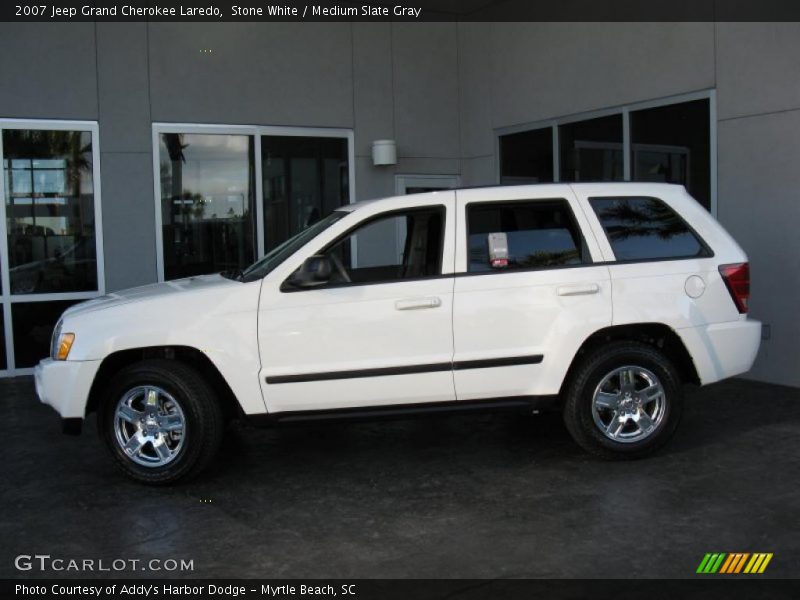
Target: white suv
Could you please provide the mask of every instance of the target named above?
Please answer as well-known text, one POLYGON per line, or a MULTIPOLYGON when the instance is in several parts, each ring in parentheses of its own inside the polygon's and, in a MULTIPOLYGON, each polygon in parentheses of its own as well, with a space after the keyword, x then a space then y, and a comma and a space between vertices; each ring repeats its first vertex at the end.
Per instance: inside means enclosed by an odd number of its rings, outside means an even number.
POLYGON ((164 483, 198 473, 217 452, 228 419, 275 421, 479 408, 537 410, 560 407, 571 435, 584 448, 605 458, 638 458, 659 448, 674 432, 682 410, 682 384, 708 384, 749 370, 760 344, 760 323, 747 318, 749 283, 747 256, 721 226, 680 185, 599 183, 476 188, 390 198, 344 206, 283 243, 245 271, 194 277, 114 293, 67 309, 54 331, 51 357, 38 364, 35 375, 38 397, 61 413, 66 430, 77 431, 88 413, 97 412, 99 431, 124 472, 143 482, 164 483))

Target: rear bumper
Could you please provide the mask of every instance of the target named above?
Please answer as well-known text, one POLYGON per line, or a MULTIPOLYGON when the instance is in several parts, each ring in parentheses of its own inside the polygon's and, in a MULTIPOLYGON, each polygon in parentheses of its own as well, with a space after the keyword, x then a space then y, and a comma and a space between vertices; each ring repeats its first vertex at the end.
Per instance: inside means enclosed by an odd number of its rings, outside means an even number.
POLYGON ((79 432, 81 423, 84 417, 90 389, 93 382, 101 361, 54 361, 50 359, 44 359, 34 368, 34 377, 37 396, 41 402, 54 408, 62 418, 65 432, 70 433, 79 432))
POLYGON ((701 384, 705 385, 749 371, 755 360, 761 342, 761 322, 749 319, 738 321, 714 324, 676 330, 693 359, 701 384))

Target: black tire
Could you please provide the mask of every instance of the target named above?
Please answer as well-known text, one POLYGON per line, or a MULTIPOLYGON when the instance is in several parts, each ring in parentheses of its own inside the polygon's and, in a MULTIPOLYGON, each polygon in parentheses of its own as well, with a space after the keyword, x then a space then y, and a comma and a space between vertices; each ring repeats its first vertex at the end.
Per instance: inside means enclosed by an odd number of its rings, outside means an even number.
POLYGON ((222 409, 213 389, 194 368, 175 360, 151 359, 126 367, 113 377, 99 405, 98 416, 98 430, 119 468, 128 476, 139 482, 155 485, 169 484, 196 476, 211 462, 221 445, 226 425, 222 409), (125 453, 117 439, 115 414, 118 402, 131 390, 141 386, 156 386, 170 395, 180 405, 186 426, 182 431, 182 445, 166 465, 140 465, 125 453))
MULTIPOLYGON (((669 359, 655 347, 644 343, 623 341, 610 343, 589 353, 575 367, 565 388, 563 416, 567 429, 575 441, 583 448, 594 455, 607 459, 636 459, 652 454, 664 445, 674 434, 682 413, 683 401, 680 377, 669 359), (656 376, 663 389, 663 416, 651 433, 642 439, 625 442, 616 441, 605 434, 596 423, 593 414, 593 404, 595 391, 608 374, 624 366, 642 367, 656 376)), ((632 423, 625 427, 639 429, 638 424, 632 423)))

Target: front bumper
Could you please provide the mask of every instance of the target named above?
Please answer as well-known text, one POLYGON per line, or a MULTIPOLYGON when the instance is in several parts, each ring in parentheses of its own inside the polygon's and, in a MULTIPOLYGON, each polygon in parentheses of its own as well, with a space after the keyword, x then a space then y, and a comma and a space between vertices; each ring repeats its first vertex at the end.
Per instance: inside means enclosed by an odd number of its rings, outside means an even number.
POLYGON ((65 432, 75 433, 80 430, 80 425, 85 415, 90 390, 101 361, 55 361, 49 358, 41 361, 34 369, 34 376, 37 396, 41 402, 54 408, 62 416, 65 432))

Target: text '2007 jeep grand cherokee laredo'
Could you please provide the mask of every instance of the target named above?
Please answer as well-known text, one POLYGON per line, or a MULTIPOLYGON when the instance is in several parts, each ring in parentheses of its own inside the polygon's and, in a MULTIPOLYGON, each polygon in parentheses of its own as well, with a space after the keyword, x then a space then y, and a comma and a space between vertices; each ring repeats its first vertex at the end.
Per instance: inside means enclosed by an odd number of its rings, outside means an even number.
POLYGON ((540 184, 434 192, 347 205, 308 227, 243 272, 195 277, 118 292, 68 308, 54 330, 51 357, 38 364, 35 375, 39 399, 55 407, 72 430, 96 410, 101 434, 119 465, 132 477, 148 483, 165 483, 199 472, 217 452, 227 419, 245 417, 274 422, 325 416, 450 409, 560 406, 571 435, 585 449, 607 458, 639 457, 658 449, 673 433, 681 415, 683 383, 708 384, 749 370, 760 344, 760 323, 748 319, 749 272, 746 254, 713 218, 679 186, 660 184, 540 184))

